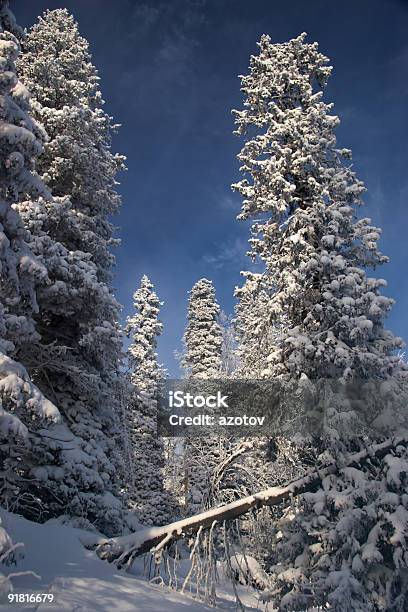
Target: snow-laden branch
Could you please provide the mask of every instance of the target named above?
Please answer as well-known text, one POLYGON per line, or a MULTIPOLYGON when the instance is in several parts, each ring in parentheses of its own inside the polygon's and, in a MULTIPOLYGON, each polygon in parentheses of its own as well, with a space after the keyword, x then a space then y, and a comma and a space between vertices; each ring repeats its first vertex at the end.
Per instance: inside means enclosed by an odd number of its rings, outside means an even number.
MULTIPOLYGON (((295 496, 312 490, 327 476, 336 472, 340 466, 334 463, 319 470, 315 470, 283 487, 272 487, 233 502, 172 523, 161 527, 151 527, 129 535, 108 539, 88 540, 83 542, 87 548, 95 549, 99 557, 110 562, 115 562, 119 567, 130 566, 135 558, 147 552, 152 551, 165 540, 166 547, 174 540, 191 536, 201 529, 211 528, 214 522, 221 523, 235 519, 243 515, 252 509, 276 505, 291 496, 295 496)), ((342 468, 360 465, 372 457, 382 458, 399 445, 408 445, 408 437, 400 437, 387 440, 381 443, 372 445, 360 452, 350 455, 342 468)))

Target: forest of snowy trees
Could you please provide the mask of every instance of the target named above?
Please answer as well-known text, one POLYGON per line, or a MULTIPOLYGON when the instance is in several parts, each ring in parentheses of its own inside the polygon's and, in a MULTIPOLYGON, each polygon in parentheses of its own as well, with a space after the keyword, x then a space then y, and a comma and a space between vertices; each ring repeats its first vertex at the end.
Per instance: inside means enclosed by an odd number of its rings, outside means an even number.
MULTIPOLYGON (((239 218, 250 226, 250 257, 258 266, 242 272, 242 285, 235 290, 236 308, 231 316, 221 310, 212 280, 203 277, 186 290, 186 325, 180 362, 185 381, 277 381, 303 399, 304 418, 317 418, 320 426, 291 435, 248 437, 214 434, 204 437, 171 438, 157 435, 159 392, 168 375, 157 354, 158 339, 165 330, 160 319, 161 299, 148 275, 134 279, 133 310, 124 323, 114 289, 116 235, 113 219, 122 204, 117 185, 127 160, 111 146, 118 127, 104 109, 99 76, 77 22, 67 9, 47 10, 27 32, 18 25, 7 0, 0 0, 0 439, 0 501, 2 509, 39 524, 52 520, 90 533, 87 546, 103 559, 129 569, 139 555, 151 559, 151 575, 183 591, 192 584, 197 597, 216 607, 220 566, 233 586, 238 609, 245 609, 235 585, 245 584, 256 592, 261 610, 407 611, 408 607, 408 435, 406 419, 408 369, 402 353, 404 342, 385 328, 393 300, 382 293, 386 283, 376 272, 388 259, 378 248, 381 231, 361 214, 365 187, 352 168, 350 150, 337 147, 335 131, 340 121, 323 95, 332 70, 328 59, 304 34, 280 44, 263 34, 246 76, 241 76, 242 108, 234 111, 235 130, 242 147, 238 155, 241 179, 231 187, 243 198, 239 218), (343 389, 355 381, 364 401, 348 401, 343 389), (178 566, 187 559, 189 569, 177 580, 178 566)), ((0 529, 0 593, 11 593, 18 583, 18 553, 4 524, 0 529)))

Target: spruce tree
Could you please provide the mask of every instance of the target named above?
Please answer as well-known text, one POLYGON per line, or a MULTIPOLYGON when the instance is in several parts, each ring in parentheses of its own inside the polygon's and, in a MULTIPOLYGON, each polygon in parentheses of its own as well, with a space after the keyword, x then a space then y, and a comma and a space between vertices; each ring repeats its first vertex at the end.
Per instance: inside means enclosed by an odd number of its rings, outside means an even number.
POLYGON ((268 280, 266 275, 260 273, 244 272, 245 282, 243 286, 235 289, 235 296, 238 300, 235 310, 234 326, 236 333, 236 340, 237 344, 236 351, 237 366, 235 374, 237 378, 261 379, 265 377, 265 372, 267 365, 265 359, 277 333, 277 329, 272 325, 268 313, 269 301, 272 289, 268 285, 268 280))
POLYGON ((126 331, 131 341, 127 351, 131 389, 125 420, 130 444, 130 464, 133 477, 128 496, 130 508, 135 511, 143 524, 164 524, 170 521, 175 511, 175 504, 163 484, 164 450, 163 440, 157 435, 157 417, 159 384, 163 381, 164 373, 157 360, 157 339, 162 332, 163 325, 159 318, 160 302, 148 277, 144 275, 141 280, 140 287, 134 292, 133 301, 135 313, 127 319, 126 331))
POLYGON ((237 350, 236 333, 233 318, 222 310, 219 317, 219 322, 222 334, 221 357, 221 372, 224 377, 232 377, 236 371, 238 362, 237 350))
MULTIPOLYGON (((251 57, 249 76, 241 77, 245 100, 243 110, 235 111, 237 133, 247 138, 238 157, 245 177, 234 186, 244 198, 240 219, 252 219, 252 255, 264 263, 265 284, 273 288, 267 304, 264 324, 275 326, 279 331, 264 356, 263 377, 292 381, 315 389, 328 378, 343 385, 351 378, 362 388, 373 383, 381 405, 394 400, 404 373, 395 351, 403 342, 384 329, 384 320, 394 302, 380 293, 385 281, 367 276, 366 270, 388 261, 377 248, 380 232, 369 219, 356 217, 365 188, 350 166, 351 152, 337 147, 334 131, 340 121, 321 98, 331 71, 327 58, 318 51, 317 44, 307 44, 304 34, 285 44, 272 44, 268 36, 261 36, 259 55, 251 57)), ((273 584, 269 599, 283 611, 329 605, 334 610, 403 610, 407 604, 407 543, 404 535, 408 522, 404 491, 408 457, 403 449, 365 467, 341 469, 344 453, 382 434, 368 427, 364 412, 375 413, 372 403, 349 410, 341 396, 329 388, 319 434, 312 438, 316 446, 315 460, 318 466, 330 460, 338 461, 339 472, 324 480, 322 488, 286 508, 271 536, 272 544, 268 561, 273 584)))
POLYGON ((216 378, 220 375, 221 361, 222 332, 218 320, 220 309, 215 299, 215 291, 211 281, 205 278, 199 280, 190 291, 186 330, 183 338, 185 349, 182 364, 191 378, 216 378))
POLYGON ((356 219, 356 210, 361 204, 364 185, 357 179, 348 162, 352 152, 337 147, 334 131, 340 120, 330 113, 332 106, 322 101, 322 90, 316 90, 315 85, 324 88, 331 71, 326 58, 318 52, 316 44, 305 44, 305 34, 288 43, 272 45, 268 36, 261 37, 259 56, 251 57, 251 74, 242 78, 242 90, 246 96, 244 111, 235 111, 237 134, 249 135, 238 157, 246 178, 233 186, 244 198, 240 219, 256 219, 252 226, 252 254, 264 262, 269 284, 275 288, 267 309, 271 321, 284 323, 286 333, 282 333, 266 360, 269 375, 305 373, 309 377, 390 375, 398 365, 398 359, 393 352, 402 342, 384 329, 383 322, 394 301, 379 294, 385 280, 367 277, 364 269, 377 266, 388 260, 376 247, 381 232, 367 218, 356 219))
POLYGON ((22 80, 31 92, 35 116, 45 128, 49 138, 37 167, 39 173, 56 197, 69 197, 71 205, 67 210, 61 209, 53 221, 55 237, 74 251, 79 250, 90 254, 97 267, 98 280, 106 282, 111 279, 114 260, 110 247, 116 244, 109 216, 116 213, 120 206, 116 177, 119 170, 124 169, 124 156, 111 153, 111 139, 118 125, 112 123, 112 119, 103 109, 104 102, 101 95, 97 71, 92 62, 88 42, 80 35, 77 24, 66 9, 47 10, 29 32, 24 43, 24 51, 18 63, 18 70, 22 80))
POLYGON ((53 442, 64 473, 53 486, 48 506, 52 515, 66 513, 89 520, 105 532, 114 533, 122 529, 122 510, 119 498, 124 472, 119 447, 121 402, 121 386, 119 370, 121 361, 121 341, 118 324, 119 307, 110 288, 113 259, 109 249, 114 243, 109 215, 117 211, 120 201, 116 188, 115 174, 123 165, 123 157, 110 153, 111 135, 114 130, 111 119, 103 110, 96 70, 92 64, 87 42, 79 34, 77 25, 66 10, 46 11, 24 40, 24 51, 18 63, 19 75, 32 94, 31 103, 34 117, 44 125, 48 136, 41 156, 36 163, 36 169, 53 194, 52 202, 43 198, 25 200, 17 206, 28 233, 30 247, 47 269, 50 283, 41 287, 37 293, 39 312, 35 319, 41 342, 21 344, 20 358, 43 393, 59 406, 70 433, 53 442))
POLYGON ((27 243, 27 235, 15 206, 16 202, 28 193, 35 197, 42 196, 49 199, 51 194, 33 170, 33 161, 42 151, 43 130, 30 115, 28 105, 28 92, 16 77, 15 62, 20 51, 19 39, 23 34, 22 30, 18 27, 6 1, 2 0, 0 4, 0 113, 1 117, 0 134, 0 256, 1 270, 0 297, 0 504, 17 509, 27 509, 32 503, 33 498, 30 486, 34 476, 33 472, 47 451, 47 435, 52 424, 60 421, 59 411, 38 389, 19 360, 20 347, 25 343, 37 343, 39 338, 34 319, 38 311, 36 292, 38 286, 49 282, 46 269, 34 255, 27 243))
MULTIPOLYGON (((220 308, 216 300, 214 287, 210 280, 202 278, 192 288, 189 295, 187 326, 183 337, 184 345, 184 355, 181 363, 185 369, 188 377, 194 379, 217 379, 221 378, 222 329, 219 323, 220 308)), ((192 514, 212 505, 211 486, 212 475, 221 458, 223 443, 216 435, 208 438, 186 438, 185 447, 185 504, 187 514, 192 514)))

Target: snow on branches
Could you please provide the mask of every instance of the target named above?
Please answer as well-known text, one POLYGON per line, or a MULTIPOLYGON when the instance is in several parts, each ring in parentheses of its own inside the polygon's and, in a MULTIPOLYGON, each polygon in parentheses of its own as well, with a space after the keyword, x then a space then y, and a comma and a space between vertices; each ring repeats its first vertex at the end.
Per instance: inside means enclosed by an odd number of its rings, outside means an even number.
POLYGON ((369 219, 356 219, 356 210, 361 204, 365 186, 356 177, 350 166, 351 151, 337 148, 335 132, 340 119, 331 113, 332 105, 322 101, 323 90, 332 71, 327 58, 319 52, 316 43, 307 44, 304 34, 286 43, 273 45, 268 36, 261 36, 259 55, 251 57, 249 74, 240 78, 245 99, 243 110, 235 111, 236 133, 245 137, 245 143, 238 157, 244 178, 232 187, 244 197, 240 219, 252 219, 251 255, 264 263, 267 286, 274 288, 267 308, 268 319, 280 332, 265 358, 264 376, 286 375, 297 376, 303 373, 312 378, 343 376, 389 376, 399 365, 393 353, 403 342, 384 329, 383 322, 394 301, 380 294, 385 280, 367 277, 365 270, 388 261, 377 248, 380 230, 372 226, 369 219))
POLYGON ((185 349, 182 364, 191 378, 216 378, 220 373, 221 361, 222 332, 218 319, 220 309, 215 299, 215 292, 211 281, 205 278, 199 280, 190 291, 186 330, 183 338, 185 349))
POLYGON ((57 405, 65 422, 56 435, 35 437, 35 449, 27 466, 28 472, 38 466, 44 478, 25 478, 26 488, 41 506, 45 517, 67 512, 86 517, 103 529, 115 534, 123 527, 117 498, 124 469, 118 446, 121 342, 118 325, 119 307, 108 284, 113 260, 109 250, 112 243, 112 229, 107 216, 117 210, 120 200, 116 190, 115 174, 123 165, 123 158, 110 152, 111 118, 103 112, 96 71, 91 62, 87 43, 80 35, 73 19, 65 10, 49 11, 23 39, 23 53, 17 58, 17 44, 8 33, 2 48, 9 59, 5 67, 10 95, 3 106, 8 113, 8 121, 0 135, 4 156, 2 186, 13 207, 7 209, 8 239, 14 251, 20 250, 19 269, 19 288, 23 298, 18 303, 12 292, 18 278, 8 261, 7 301, 13 299, 13 316, 8 315, 9 338, 18 348, 18 357, 42 393, 57 405), (10 79, 15 60, 24 86, 10 79), (31 305, 31 318, 23 318, 20 303, 31 305), (25 280, 35 277, 36 287, 25 280), (35 169, 42 179, 32 172, 35 157, 35 169), (71 460, 74 448, 76 460, 71 460))
MULTIPOLYGON (((402 448, 406 449, 408 443, 406 439, 397 437, 369 447, 362 451, 348 456, 341 467, 335 463, 327 465, 316 471, 312 470, 302 477, 284 486, 274 487, 264 490, 222 506, 214 508, 161 527, 155 527, 122 537, 107 539, 98 538, 90 540, 88 546, 97 550, 100 557, 111 562, 116 562, 118 566, 131 565, 135 557, 152 550, 160 544, 169 546, 172 540, 189 536, 197 532, 201 528, 210 528, 214 522, 221 523, 225 521, 232 521, 253 509, 280 504, 284 500, 292 496, 296 496, 313 492, 317 486, 340 469, 347 471, 358 470, 375 458, 389 462, 395 453, 400 453, 402 448)), ((395 469, 394 474, 401 474, 402 470, 395 469)))
POLYGON ((127 351, 128 357, 130 387, 125 415, 125 426, 129 442, 129 471, 132 476, 128 485, 128 503, 131 509, 135 511, 140 521, 145 524, 164 524, 174 515, 176 504, 169 492, 165 490, 163 481, 164 453, 163 441, 157 434, 158 387, 165 373, 157 361, 157 339, 162 331, 162 324, 158 317, 161 304, 155 292, 153 284, 147 276, 143 275, 140 286, 133 295, 134 314, 127 319, 126 331, 131 341, 127 351))
POLYGON ((131 343, 128 350, 128 358, 131 369, 131 382, 138 390, 154 397, 157 393, 157 387, 163 375, 162 369, 159 365, 157 359, 157 338, 162 334, 163 324, 158 318, 161 303, 154 291, 154 287, 149 278, 143 274, 140 285, 133 295, 133 305, 136 312, 127 319, 126 332, 131 339, 131 343))

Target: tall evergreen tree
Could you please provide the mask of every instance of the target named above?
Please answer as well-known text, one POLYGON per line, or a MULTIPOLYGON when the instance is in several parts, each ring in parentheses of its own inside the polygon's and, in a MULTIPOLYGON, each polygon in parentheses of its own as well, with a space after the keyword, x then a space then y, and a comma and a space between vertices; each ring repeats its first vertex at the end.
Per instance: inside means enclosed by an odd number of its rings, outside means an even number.
POLYGON ((116 190, 116 172, 123 167, 123 157, 110 153, 111 135, 115 128, 109 116, 103 111, 96 70, 92 64, 87 42, 79 34, 77 24, 66 10, 46 11, 24 40, 24 51, 18 63, 19 75, 32 94, 32 110, 36 119, 44 125, 48 135, 43 152, 36 164, 37 171, 53 193, 53 200, 33 199, 20 203, 18 209, 28 231, 30 247, 46 267, 51 282, 38 290, 39 314, 35 318, 42 342, 22 344, 19 356, 41 390, 59 406, 70 433, 55 443, 65 472, 56 486, 50 511, 55 515, 63 511, 89 519, 101 529, 112 533, 121 529, 121 506, 119 500, 123 468, 119 450, 120 380, 121 342, 118 325, 119 306, 112 293, 110 281, 114 259, 109 250, 114 243, 109 215, 118 209, 120 198, 116 190))
MULTIPOLYGON (((264 357, 263 376, 298 381, 303 385, 321 382, 328 378, 343 382, 351 378, 369 384, 374 380, 382 403, 397 390, 401 364, 394 352, 403 342, 384 329, 384 320, 394 302, 380 293, 385 281, 367 276, 366 269, 387 262, 376 246, 381 232, 367 219, 358 219, 356 214, 364 189, 349 165, 350 151, 337 147, 334 131, 340 120, 330 112, 333 106, 322 101, 322 93, 331 71, 327 58, 318 51, 317 44, 307 44, 304 34, 286 44, 272 44, 268 36, 261 36, 259 56, 251 56, 250 73, 242 78, 242 90, 245 95, 244 110, 235 111, 237 132, 247 138, 239 157, 245 178, 234 186, 244 198, 240 219, 253 219, 251 244, 253 255, 264 263, 266 284, 274 289, 269 298, 266 313, 267 322, 278 327, 279 332, 264 357)), ((317 445, 316 463, 337 459, 339 472, 325 480, 321 489, 303 497, 299 505, 291 504, 285 511, 275 532, 271 533, 272 545, 269 563, 274 581, 270 599, 283 610, 303 609, 315 606, 329 607, 334 610, 402 610, 407 604, 407 544, 404 534, 408 526, 404 485, 408 459, 404 450, 364 467, 341 469, 343 452, 364 442, 350 431, 350 424, 361 427, 366 437, 378 435, 366 428, 362 412, 345 409, 344 398, 332 393, 326 406, 325 425, 314 441, 317 445)), ((366 407, 367 412, 374 412, 371 404, 366 407)))
POLYGON ((128 360, 132 367, 131 380, 139 392, 144 392, 152 397, 156 395, 158 386, 163 377, 163 368, 158 364, 157 351, 157 339, 163 331, 163 325, 159 318, 160 307, 164 304, 159 299, 154 290, 154 286, 146 275, 142 275, 140 286, 133 295, 133 305, 136 312, 132 317, 128 317, 126 329, 128 335, 133 339, 128 349, 128 360))
POLYGON ((265 377, 265 371, 267 367, 266 356, 273 345, 277 330, 271 323, 268 311, 269 300, 272 290, 269 286, 267 276, 260 273, 244 272, 245 282, 243 286, 235 289, 235 296, 238 301, 236 307, 234 326, 236 333, 237 346, 236 351, 237 367, 235 377, 243 378, 261 379, 265 377))
POLYGON ((160 302, 148 277, 144 275, 141 280, 140 286, 135 292, 133 298, 135 314, 127 319, 126 331, 131 341, 128 350, 128 359, 131 387, 130 398, 126 413, 126 425, 129 436, 131 473, 133 477, 129 492, 129 502, 131 509, 135 510, 143 524, 164 524, 169 522, 175 511, 175 505, 163 484, 164 450, 163 440, 157 435, 158 386, 163 379, 164 373, 157 360, 157 338, 162 333, 163 325, 159 318, 160 302))
POLYGON ((111 138, 118 125, 112 123, 112 119, 103 109, 104 102, 101 95, 97 71, 92 62, 88 42, 80 35, 77 24, 66 9, 47 10, 29 32, 24 44, 24 51, 18 63, 19 75, 32 94, 34 115, 46 129, 49 139, 44 148, 44 152, 37 164, 38 172, 56 197, 68 196, 71 203, 67 210, 60 210, 53 222, 54 236, 71 249, 89 253, 97 267, 98 279, 105 282, 111 279, 114 260, 110 247, 116 244, 109 216, 119 211, 120 203, 116 178, 118 171, 124 169, 124 156, 111 153, 111 138))
POLYGON ((48 190, 33 170, 33 161, 42 151, 43 130, 30 116, 27 101, 28 93, 16 77, 15 62, 20 51, 20 45, 16 36, 21 37, 23 32, 17 25, 6 1, 0 0, 0 7, 0 175, 0 261, 1 269, 0 292, 0 502, 8 507, 25 508, 30 505, 32 496, 30 486, 34 471, 47 449, 47 428, 61 419, 58 410, 40 391, 33 383, 22 364, 17 361, 21 344, 38 342, 39 336, 35 327, 34 317, 38 312, 36 290, 39 284, 48 282, 46 269, 33 254, 27 243, 27 236, 20 218, 13 205, 28 193, 34 196, 51 197, 48 190))
POLYGON ((237 353, 236 333, 233 318, 222 310, 219 317, 219 322, 222 334, 221 357, 221 372, 223 376, 229 377, 233 376, 237 369, 238 358, 237 353))
POLYGON ((240 219, 258 219, 252 225, 251 252, 263 261, 270 284, 275 289, 269 303, 269 318, 278 323, 284 318, 285 334, 281 334, 267 360, 270 375, 301 372, 312 378, 328 376, 383 376, 391 373, 399 364, 392 351, 401 345, 401 340, 384 330, 383 321, 394 301, 379 294, 385 280, 366 277, 364 270, 387 262, 376 246, 381 230, 372 226, 369 219, 355 219, 365 188, 345 161, 351 158, 350 150, 337 148, 334 131, 340 120, 329 112, 333 106, 322 101, 322 91, 314 91, 314 84, 324 87, 331 70, 325 57, 317 51, 317 45, 305 45, 303 36, 283 45, 271 45, 269 37, 261 37, 260 55, 251 57, 251 74, 242 78, 242 90, 246 96, 245 110, 235 112, 237 133, 243 135, 255 127, 256 133, 248 138, 238 157, 247 177, 234 186, 244 198, 240 219), (284 69, 278 70, 280 60, 284 69))
MULTIPOLYGON (((195 379, 214 379, 221 378, 222 329, 219 322, 220 308, 216 300, 214 287, 211 281, 205 278, 199 280, 191 289, 189 298, 186 330, 183 337, 184 345, 184 355, 181 362, 186 371, 188 377, 195 379)), ((207 439, 199 437, 186 439, 185 448, 185 497, 186 513, 192 514, 212 504, 211 493, 211 481, 215 468, 221 459, 223 442, 218 437, 214 436, 207 439)))
POLYGON ((211 281, 205 278, 198 280, 191 290, 189 300, 186 331, 183 338, 185 349, 182 364, 191 378, 217 378, 220 372, 221 364, 222 331, 218 321, 220 309, 215 299, 215 291, 211 281))

